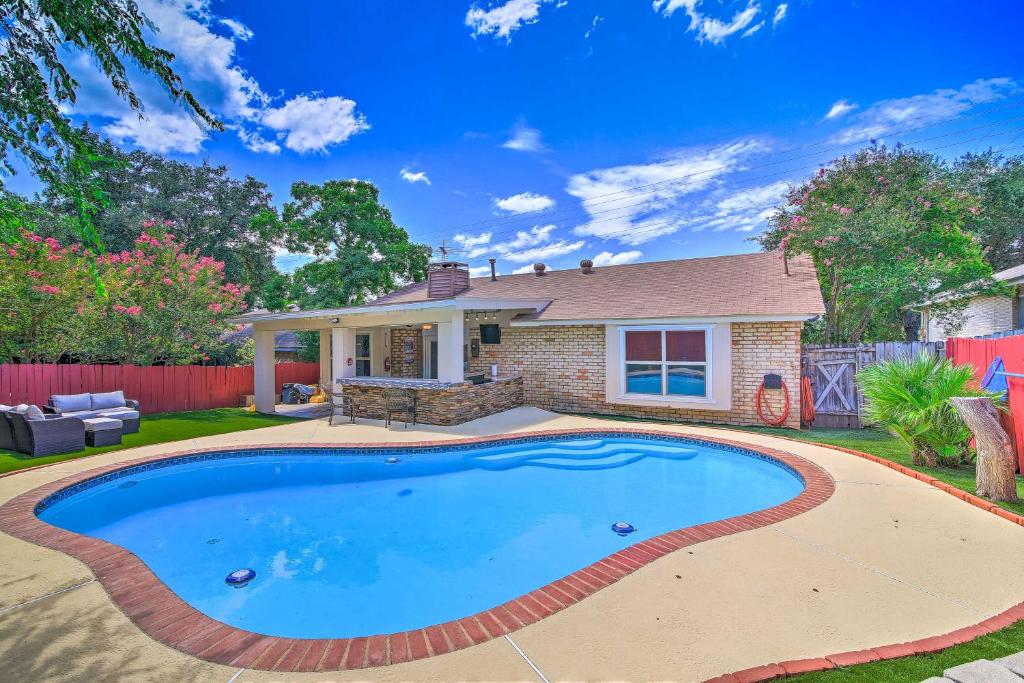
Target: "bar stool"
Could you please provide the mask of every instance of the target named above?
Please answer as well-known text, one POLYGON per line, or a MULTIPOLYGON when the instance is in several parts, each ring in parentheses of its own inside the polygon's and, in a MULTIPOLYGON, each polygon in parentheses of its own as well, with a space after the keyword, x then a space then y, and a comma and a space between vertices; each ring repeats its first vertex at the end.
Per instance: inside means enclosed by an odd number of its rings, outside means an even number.
POLYGON ((333 418, 337 415, 345 416, 346 410, 350 419, 350 423, 354 424, 356 420, 353 397, 342 392, 331 392, 331 414, 329 418, 329 425, 333 425, 333 418))

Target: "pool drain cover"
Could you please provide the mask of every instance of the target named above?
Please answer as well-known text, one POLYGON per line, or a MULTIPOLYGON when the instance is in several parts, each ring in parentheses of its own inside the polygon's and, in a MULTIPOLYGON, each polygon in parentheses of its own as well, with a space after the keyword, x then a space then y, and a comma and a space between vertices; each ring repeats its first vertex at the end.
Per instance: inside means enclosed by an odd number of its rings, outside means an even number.
POLYGON ((399 458, 395 457, 389 457, 385 459, 385 463, 388 464, 396 464, 399 462, 399 458))
POLYGON ((212 545, 219 543, 221 539, 217 538, 211 538, 206 541, 207 544, 212 545))
POLYGON ((253 579, 256 575, 255 570, 248 568, 244 568, 232 572, 225 577, 225 582, 230 585, 239 586, 244 585, 253 579))
POLYGON ((616 522, 610 528, 617 534, 621 536, 625 536, 632 533, 636 530, 634 526, 628 523, 624 522, 616 522))

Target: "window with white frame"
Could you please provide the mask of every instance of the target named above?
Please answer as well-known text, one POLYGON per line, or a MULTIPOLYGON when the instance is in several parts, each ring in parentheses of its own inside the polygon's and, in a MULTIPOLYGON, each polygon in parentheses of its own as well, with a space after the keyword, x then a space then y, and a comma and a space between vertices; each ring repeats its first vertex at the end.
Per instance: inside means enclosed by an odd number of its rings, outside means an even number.
POLYGON ((367 333, 355 334, 355 350, 356 376, 371 376, 371 335, 367 333))
POLYGON ((623 369, 623 389, 625 394, 632 395, 671 398, 710 398, 710 329, 705 327, 669 327, 655 328, 645 327, 641 328, 627 328, 622 331, 623 369))

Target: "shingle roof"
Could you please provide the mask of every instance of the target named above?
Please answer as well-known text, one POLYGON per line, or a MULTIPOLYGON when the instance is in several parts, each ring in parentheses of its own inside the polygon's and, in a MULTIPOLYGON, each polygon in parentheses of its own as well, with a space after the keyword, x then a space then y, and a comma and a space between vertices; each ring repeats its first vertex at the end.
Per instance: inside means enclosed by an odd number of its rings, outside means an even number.
MULTIPOLYGON (((584 274, 578 269, 551 271, 540 277, 532 273, 500 276, 494 282, 488 277, 470 279, 470 289, 454 297, 464 298, 551 300, 547 308, 529 317, 538 321, 686 317, 741 316, 811 316, 824 314, 824 307, 814 267, 810 257, 800 256, 789 260, 789 276, 784 274, 782 261, 778 253, 758 253, 598 267, 590 274, 584 274)), ((406 287, 376 300, 371 305, 410 303, 429 300, 425 281, 406 287)))

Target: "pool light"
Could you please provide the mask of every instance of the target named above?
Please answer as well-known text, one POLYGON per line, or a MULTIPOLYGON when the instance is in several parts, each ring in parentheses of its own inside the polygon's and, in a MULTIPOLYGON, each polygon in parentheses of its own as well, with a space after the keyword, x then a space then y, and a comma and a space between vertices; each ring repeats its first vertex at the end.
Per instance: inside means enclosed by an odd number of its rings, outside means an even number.
POLYGON ((396 464, 399 462, 399 458, 395 457, 387 457, 384 462, 387 464, 396 464))
POLYGON ((610 528, 617 534, 621 536, 625 536, 632 533, 636 530, 634 526, 626 522, 616 522, 610 528))
POLYGON ((230 585, 238 587, 244 586, 250 581, 255 578, 256 574, 254 570, 249 568, 242 568, 234 571, 227 575, 225 582, 230 585))

